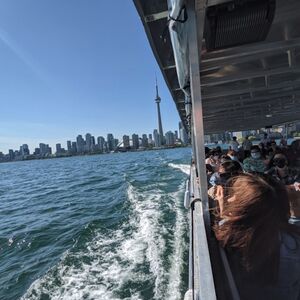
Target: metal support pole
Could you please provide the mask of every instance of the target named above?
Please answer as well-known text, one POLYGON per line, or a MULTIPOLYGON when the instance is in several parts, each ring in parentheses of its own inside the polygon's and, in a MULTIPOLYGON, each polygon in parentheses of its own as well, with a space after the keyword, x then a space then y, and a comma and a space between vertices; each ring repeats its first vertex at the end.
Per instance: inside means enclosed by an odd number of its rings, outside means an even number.
POLYGON ((192 105, 192 128, 194 139, 196 164, 200 183, 200 196, 203 203, 203 210, 206 227, 210 224, 209 210, 207 188, 207 183, 205 159, 204 133, 203 118, 203 114, 201 93, 200 70, 201 51, 204 27, 206 4, 206 0, 189 0, 187 7, 188 11, 189 33, 189 50, 190 72, 190 77, 192 105))

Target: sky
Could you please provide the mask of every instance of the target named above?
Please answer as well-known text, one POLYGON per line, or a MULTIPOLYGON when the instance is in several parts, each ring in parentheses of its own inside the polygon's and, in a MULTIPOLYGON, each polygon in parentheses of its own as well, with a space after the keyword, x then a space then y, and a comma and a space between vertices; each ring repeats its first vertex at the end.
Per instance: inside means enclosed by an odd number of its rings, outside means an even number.
POLYGON ((155 99, 155 76, 157 75, 161 99, 161 110, 164 132, 178 129, 179 117, 174 103, 163 79, 150 47, 142 24, 132 0, 103 1, 99 0, 0 0, 0 151, 7 153, 9 149, 17 149, 23 144, 28 144, 31 151, 41 142, 50 144, 53 148, 57 142, 66 147, 66 140, 74 140, 78 134, 84 135, 88 132, 95 136, 102 136, 106 137, 107 133, 113 133, 115 137, 120 138, 125 134, 136 134, 151 133, 157 126, 157 116, 155 99))

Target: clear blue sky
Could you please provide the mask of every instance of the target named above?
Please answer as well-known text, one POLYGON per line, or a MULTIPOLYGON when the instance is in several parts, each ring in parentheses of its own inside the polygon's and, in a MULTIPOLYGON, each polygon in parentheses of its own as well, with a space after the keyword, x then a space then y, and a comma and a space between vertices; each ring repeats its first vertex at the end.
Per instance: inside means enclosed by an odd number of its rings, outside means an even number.
POLYGON ((155 72, 157 75, 160 88, 161 104, 164 131, 177 129, 179 119, 174 103, 164 82, 147 40, 142 24, 131 0, 104 1, 100 0, 0 0, 0 151, 7 153, 9 148, 17 149, 22 144, 27 143, 32 150, 40 142, 49 143, 52 147, 59 142, 66 147, 66 140, 74 140, 77 135, 89 132, 96 136, 112 133, 119 138, 124 134, 141 133, 151 133, 157 126, 157 119, 155 103, 155 72))

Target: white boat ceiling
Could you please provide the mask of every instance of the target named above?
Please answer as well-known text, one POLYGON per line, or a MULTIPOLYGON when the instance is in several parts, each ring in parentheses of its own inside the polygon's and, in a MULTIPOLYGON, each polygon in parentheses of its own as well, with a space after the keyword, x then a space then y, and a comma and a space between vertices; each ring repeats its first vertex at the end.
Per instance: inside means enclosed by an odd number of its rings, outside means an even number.
MULTIPOLYGON (((201 82, 204 126, 205 134, 229 131, 255 129, 267 126, 282 124, 300 120, 300 0, 277 0, 274 20, 266 39, 262 42, 258 42, 219 50, 207 51, 204 39, 202 45, 200 71, 201 73, 201 82)), ((185 105, 185 94, 179 85, 168 25, 168 0, 133 0, 144 25, 151 46, 182 120, 188 125, 185 105)), ((210 0, 207 5, 210 6, 231 1, 221 0, 210 0)))

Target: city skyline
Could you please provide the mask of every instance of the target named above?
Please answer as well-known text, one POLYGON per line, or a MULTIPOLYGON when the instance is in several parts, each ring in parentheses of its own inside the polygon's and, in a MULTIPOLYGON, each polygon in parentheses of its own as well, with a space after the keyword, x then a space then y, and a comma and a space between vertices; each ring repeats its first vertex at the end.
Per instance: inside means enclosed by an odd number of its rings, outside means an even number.
POLYGON ((140 136, 135 133, 128 135, 124 134, 122 138, 118 139, 111 133, 107 133, 106 137, 102 136, 94 136, 90 133, 86 133, 85 135, 79 134, 74 138, 66 141, 66 147, 62 147, 62 142, 56 143, 55 148, 41 142, 33 150, 26 144, 22 144, 16 149, 9 149, 7 154, 0 152, 0 162, 16 161, 21 160, 48 158, 89 154, 98 154, 114 152, 134 151, 139 150, 156 149, 168 147, 183 146, 188 145, 188 137, 187 133, 182 131, 183 127, 181 122, 179 122, 179 130, 171 131, 167 131, 162 139, 160 136, 157 129, 153 129, 153 133, 145 133, 140 136), (165 139, 165 144, 160 143, 165 139))
POLYGON ((177 127, 178 115, 175 105, 154 58, 143 28, 140 24, 140 20, 132 1, 123 1, 101 2, 94 0, 89 1, 89 6, 84 2, 79 2, 73 5, 68 2, 55 2, 48 0, 38 2, 29 0, 24 3, 13 0, 3 0, 0 4, 0 86, 1 93, 0 110, 0 151, 6 152, 11 148, 17 148, 20 144, 26 143, 33 148, 41 141, 54 147, 57 142, 70 139, 79 132, 93 132, 98 135, 105 135, 109 130, 121 139, 123 132, 135 132, 140 135, 146 132, 152 132, 157 126, 157 112, 153 100, 155 96, 153 85, 156 73, 160 91, 160 96, 163 100, 160 107, 165 127, 174 131, 177 127), (128 26, 123 26, 125 21, 128 26))

